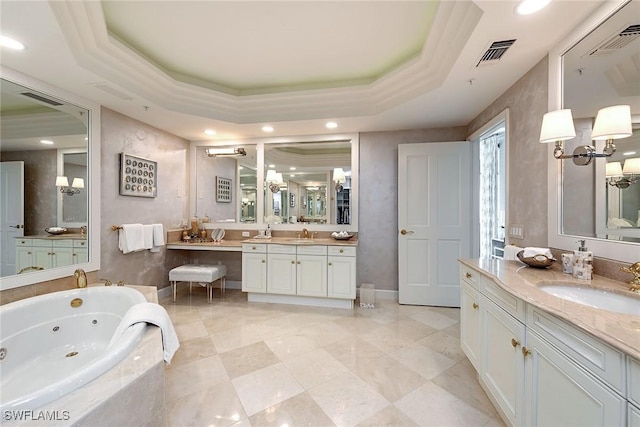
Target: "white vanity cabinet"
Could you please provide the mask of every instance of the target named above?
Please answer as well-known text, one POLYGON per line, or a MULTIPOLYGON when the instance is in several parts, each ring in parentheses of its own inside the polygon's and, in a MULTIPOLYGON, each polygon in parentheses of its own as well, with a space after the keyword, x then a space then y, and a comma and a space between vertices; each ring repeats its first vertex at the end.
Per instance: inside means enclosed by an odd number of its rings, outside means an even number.
POLYGON ((331 298, 351 299, 352 300, 356 298, 356 247, 328 246, 327 283, 327 296, 331 298))
POLYGON ((290 245, 269 244, 267 247, 267 293, 272 293, 284 295, 295 295, 297 291, 296 256, 296 246, 290 245))
POLYGON ((242 292, 266 293, 266 288, 267 279, 267 261, 266 244, 242 244, 242 292))
POLYGON ((631 427, 640 427, 640 409, 632 404, 630 402, 628 405, 628 426, 631 427))
POLYGON ((327 246, 297 246, 297 295, 316 297, 327 297, 327 246))
POLYGON ((481 331, 479 296, 477 285, 474 280, 478 275, 461 266, 461 307, 465 307, 465 310, 461 310, 460 329, 461 327, 461 345, 468 358, 477 371, 480 371, 479 360, 480 362, 481 341, 480 337, 481 331))
POLYGON ((25 268, 31 267, 54 268, 79 263, 88 262, 88 251, 86 245, 88 241, 79 239, 49 239, 27 238, 19 238, 16 242, 16 273, 25 268))

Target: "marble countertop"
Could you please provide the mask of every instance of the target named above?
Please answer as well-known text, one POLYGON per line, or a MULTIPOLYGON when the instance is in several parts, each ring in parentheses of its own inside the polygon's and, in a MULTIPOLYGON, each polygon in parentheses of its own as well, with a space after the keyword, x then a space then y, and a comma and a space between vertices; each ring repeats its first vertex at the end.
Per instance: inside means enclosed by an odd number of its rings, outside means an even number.
POLYGON ((17 239, 35 239, 56 240, 71 239, 82 240, 86 240, 88 236, 77 233, 62 233, 64 234, 52 235, 53 234, 33 235, 14 237, 17 239))
POLYGON ((492 259, 460 259, 461 263, 481 273, 491 277, 500 287, 527 302, 574 325, 640 361, 640 316, 628 315, 591 307, 565 300, 546 293, 538 287, 550 282, 602 289, 624 294, 637 298, 640 305, 640 296, 629 291, 629 284, 594 275, 592 280, 583 280, 577 279, 556 269, 520 268, 524 265, 516 261, 507 261, 492 259))
POLYGON ((190 247, 208 247, 231 248, 241 248, 243 243, 264 244, 274 244, 297 245, 303 246, 308 245, 346 246, 358 246, 358 241, 356 237, 349 240, 338 240, 330 238, 301 239, 285 237, 273 237, 271 238, 253 238, 242 240, 223 240, 219 242, 189 243, 178 241, 167 242, 167 245, 174 248, 187 249, 190 247), (303 242, 302 240, 309 240, 303 242))

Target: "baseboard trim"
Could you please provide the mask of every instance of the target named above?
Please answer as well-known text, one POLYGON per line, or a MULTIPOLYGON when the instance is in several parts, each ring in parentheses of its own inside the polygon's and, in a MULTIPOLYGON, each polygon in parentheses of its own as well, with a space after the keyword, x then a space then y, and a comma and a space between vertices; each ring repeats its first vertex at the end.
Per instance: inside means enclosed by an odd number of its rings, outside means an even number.
MULTIPOLYGON (((376 289, 375 292, 375 298, 378 300, 392 301, 396 301, 397 302, 399 298, 399 293, 398 291, 390 290, 380 290, 376 289)), ((360 296, 360 288, 357 289, 357 293, 358 299, 360 296)))

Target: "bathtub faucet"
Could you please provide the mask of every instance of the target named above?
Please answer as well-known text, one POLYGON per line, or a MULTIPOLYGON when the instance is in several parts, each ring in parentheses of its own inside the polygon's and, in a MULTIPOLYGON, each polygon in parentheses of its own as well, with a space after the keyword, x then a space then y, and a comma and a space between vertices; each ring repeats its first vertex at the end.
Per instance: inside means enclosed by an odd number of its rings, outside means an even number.
POLYGON ((74 273, 74 275, 76 282, 76 287, 79 288, 83 288, 87 287, 87 279, 85 271, 81 269, 76 269, 74 273))

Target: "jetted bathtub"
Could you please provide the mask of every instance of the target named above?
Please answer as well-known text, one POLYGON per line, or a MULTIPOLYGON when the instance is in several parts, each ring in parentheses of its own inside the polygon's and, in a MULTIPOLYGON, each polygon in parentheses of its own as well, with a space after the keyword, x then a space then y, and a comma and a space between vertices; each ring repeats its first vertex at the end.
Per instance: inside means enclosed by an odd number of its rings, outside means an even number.
POLYGON ((95 379, 116 365, 132 351, 140 341, 147 325, 141 322, 129 328, 115 342, 111 343, 112 337, 121 320, 131 306, 147 301, 141 292, 130 288, 113 286, 109 287, 92 287, 52 293, 17 301, 0 307, 0 409, 0 413, 10 410, 34 410, 65 395, 95 379))

